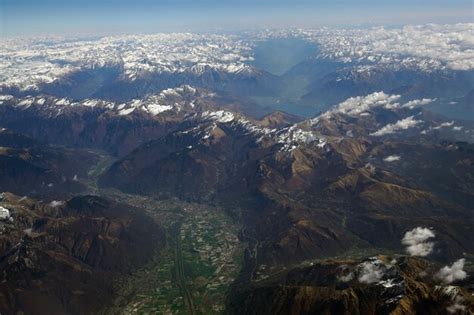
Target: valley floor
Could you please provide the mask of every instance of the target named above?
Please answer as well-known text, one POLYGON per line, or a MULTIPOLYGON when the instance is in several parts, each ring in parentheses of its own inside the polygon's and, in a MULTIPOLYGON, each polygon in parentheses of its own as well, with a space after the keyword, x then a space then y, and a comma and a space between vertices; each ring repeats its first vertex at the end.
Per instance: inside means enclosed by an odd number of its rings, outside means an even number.
POLYGON ((116 283, 120 293, 113 307, 103 313, 146 314, 220 314, 224 309, 226 294, 231 284, 240 270, 243 250, 237 239, 238 227, 218 209, 200 205, 184 203, 177 207, 175 201, 169 209, 163 203, 162 208, 155 208, 155 217, 166 220, 165 226, 167 231, 167 244, 164 249, 156 253, 155 257, 148 265, 116 283))
MULTIPOLYGON (((156 251, 152 260, 145 266, 129 275, 116 279, 114 284, 118 291, 117 298, 111 305, 104 308, 103 314, 221 314, 224 310, 226 296, 231 284, 238 275, 242 266, 244 248, 237 238, 240 228, 222 209, 207 205, 186 202, 176 199, 159 200, 148 196, 127 194, 114 189, 99 189, 93 179, 87 183, 91 193, 105 196, 119 202, 128 204, 143 210, 166 230, 166 247, 156 251)), ((113 160, 108 155, 101 155, 100 161, 90 171, 91 178, 99 175, 113 160)))

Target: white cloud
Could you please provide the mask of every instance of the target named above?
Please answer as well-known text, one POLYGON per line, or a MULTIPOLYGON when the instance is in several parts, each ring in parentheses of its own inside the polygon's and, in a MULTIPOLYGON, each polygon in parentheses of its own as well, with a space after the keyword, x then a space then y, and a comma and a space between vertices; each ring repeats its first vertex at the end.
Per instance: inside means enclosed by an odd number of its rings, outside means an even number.
POLYGON ((358 265, 358 281, 362 283, 369 284, 375 283, 380 281, 384 275, 387 269, 387 267, 383 262, 378 259, 372 259, 372 260, 364 262, 358 265))
POLYGON ((461 297, 463 296, 456 296, 453 301, 453 304, 452 304, 446 308, 447 311, 452 314, 459 313, 464 313, 466 310, 466 306, 462 304, 464 301, 465 300, 461 297))
POLYGON ((348 282, 352 280, 354 278, 354 274, 351 272, 345 275, 338 276, 337 279, 342 282, 348 282))
POLYGON ((402 105, 401 107, 405 108, 409 108, 412 109, 416 107, 426 105, 431 103, 437 99, 422 98, 424 99, 419 99, 410 101, 402 105))
POLYGON ((462 258, 453 263, 451 266, 446 266, 441 269, 436 273, 435 278, 446 284, 449 284, 454 282, 458 280, 462 280, 466 278, 467 277, 467 273, 463 270, 465 262, 465 258, 462 258))
POLYGON ((381 136, 389 134, 392 134, 400 130, 406 130, 415 126, 423 122, 423 121, 414 119, 414 116, 411 116, 404 119, 400 120, 393 124, 389 124, 380 129, 370 135, 374 136, 381 136))
POLYGON ((351 281, 354 277, 354 273, 351 271, 349 266, 345 265, 341 265, 338 269, 340 269, 342 274, 338 275, 337 274, 337 279, 342 282, 347 282, 351 281))
POLYGON ((50 206, 54 208, 57 207, 61 206, 65 203, 62 201, 53 200, 52 202, 51 200, 50 206))
POLYGON ((398 161, 402 158, 400 156, 396 155, 391 155, 383 159, 386 162, 391 162, 398 161))
POLYGON ((446 122, 442 123, 439 125, 435 127, 433 127, 433 129, 438 130, 442 128, 450 127, 454 125, 454 121, 450 121, 452 122, 446 122))
POLYGON ((388 109, 398 108, 400 104, 396 102, 400 99, 400 95, 390 95, 385 93, 382 91, 370 94, 366 96, 362 96, 352 97, 341 103, 333 109, 323 114, 323 116, 327 116, 334 113, 339 113, 346 114, 352 116, 359 115, 373 108, 378 107, 382 107, 388 109))
POLYGON ((412 256, 419 256, 423 257, 428 255, 433 251, 434 243, 428 240, 435 237, 435 235, 433 231, 427 228, 420 227, 416 227, 410 231, 406 232, 402 240, 402 244, 407 246, 406 251, 412 256))
POLYGON ((464 314, 466 309, 464 296, 463 298, 462 293, 462 291, 460 287, 449 285, 441 287, 437 286, 437 289, 441 288, 443 294, 451 299, 452 303, 452 304, 447 307, 446 310, 450 313, 454 314, 455 313, 459 314, 460 313, 464 314))
POLYGON ((1 206, 0 207, 0 220, 8 220, 10 217, 10 211, 7 209, 1 206))

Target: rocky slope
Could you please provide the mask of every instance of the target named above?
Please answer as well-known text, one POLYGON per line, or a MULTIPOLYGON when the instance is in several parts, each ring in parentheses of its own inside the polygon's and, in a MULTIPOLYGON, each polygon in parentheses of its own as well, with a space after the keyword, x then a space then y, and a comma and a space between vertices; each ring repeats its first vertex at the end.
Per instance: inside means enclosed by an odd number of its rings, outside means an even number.
POLYGON ((398 98, 378 93, 365 99, 353 99, 318 117, 288 127, 269 129, 260 122, 252 122, 228 111, 199 118, 199 125, 170 134, 158 140, 147 143, 113 165, 101 178, 101 184, 134 193, 173 196, 195 200, 219 202, 226 206, 244 208, 242 216, 248 232, 259 244, 259 259, 267 265, 285 265, 316 257, 338 254, 356 248, 385 248, 389 250, 401 250, 400 240, 404 232, 420 225, 434 226, 444 234, 440 247, 449 248, 449 257, 444 251, 445 259, 473 251, 469 230, 472 225, 472 168, 473 150, 469 143, 439 142, 444 132, 443 122, 453 128, 454 123, 440 121, 424 111, 397 103, 398 98), (435 165, 446 165, 446 169, 434 170, 435 165), (436 180, 437 175, 444 178, 442 184, 436 180))
POLYGON ((84 179, 88 177, 88 173, 90 166, 97 162, 97 156, 91 152, 48 145, 28 137, 3 128, 0 131, 0 191, 9 191, 20 195, 39 196, 53 198, 55 196, 80 192, 85 190, 84 185, 79 182, 79 178, 84 179))
POLYGON ((466 314, 474 312, 474 301, 471 293, 462 287, 450 285, 441 285, 433 279, 435 267, 431 264, 419 259, 403 257, 392 258, 385 256, 369 258, 363 261, 343 260, 331 260, 317 263, 309 267, 303 267, 283 272, 268 279, 257 282, 247 287, 237 287, 229 300, 228 314, 443 314, 450 313, 466 314))
POLYGON ((249 115, 250 117, 259 116, 265 111, 251 103, 225 95, 185 85, 174 89, 168 89, 156 94, 150 95, 142 99, 135 99, 124 103, 107 101, 99 99, 85 99, 78 102, 68 98, 58 98, 46 95, 17 98, 10 95, 0 96, 0 125, 47 143, 66 145, 70 147, 81 147, 101 149, 120 156, 128 153, 141 144, 180 129, 187 120, 194 115, 209 111, 216 111, 224 108, 249 115))
POLYGON ((2 282, 0 284, 0 311, 4 314, 16 314, 20 311, 29 314, 88 314, 97 312, 114 298, 113 278, 125 275, 146 262, 159 245, 164 242, 164 235, 159 226, 136 209, 94 196, 76 197, 66 201, 56 201, 45 203, 4 193, 0 204, 9 210, 11 219, 0 222, 0 266, 2 282))

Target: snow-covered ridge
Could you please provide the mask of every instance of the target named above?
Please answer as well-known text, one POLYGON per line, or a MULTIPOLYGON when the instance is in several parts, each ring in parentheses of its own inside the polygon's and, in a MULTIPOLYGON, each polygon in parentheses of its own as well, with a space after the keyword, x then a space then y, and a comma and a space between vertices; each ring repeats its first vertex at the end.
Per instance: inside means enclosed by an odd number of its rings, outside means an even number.
POLYGON ((190 72, 198 75, 210 70, 214 70, 236 74, 248 74, 257 70, 247 64, 253 59, 252 47, 255 42, 266 38, 277 37, 301 37, 318 44, 321 51, 314 57, 333 59, 353 66, 353 71, 368 73, 381 66, 390 69, 403 67, 427 72, 442 69, 457 70, 474 70, 474 47, 473 22, 464 24, 440 25, 430 24, 398 28, 342 29, 319 28, 315 29, 268 30, 246 34, 245 38, 232 35, 181 33, 116 36, 96 38, 79 38, 73 39, 59 38, 0 39, 0 86, 15 87, 25 90, 38 89, 41 84, 47 84, 78 70, 105 67, 112 67, 120 69, 123 79, 132 81, 149 73, 175 73, 190 72))
POLYGON ((265 127, 263 127, 238 114, 223 110, 219 111, 206 111, 200 114, 200 118, 208 119, 214 122, 205 131, 202 136, 203 140, 209 139, 213 130, 216 128, 218 123, 222 124, 226 124, 234 128, 239 128, 244 131, 244 134, 253 136, 257 143, 261 143, 265 140, 270 140, 271 143, 276 144, 280 147, 279 150, 285 152, 290 152, 299 147, 302 146, 315 143, 318 148, 321 149, 328 150, 326 137, 318 136, 315 131, 301 129, 299 125, 295 124, 289 127, 278 129, 276 128, 272 129, 265 127))
POLYGON ((265 138, 270 138, 272 139, 281 146, 280 151, 292 151, 301 145, 305 145, 315 143, 318 148, 322 149, 326 148, 327 141, 324 137, 316 135, 316 133, 310 130, 302 130, 297 123, 287 128, 275 129, 260 126, 241 116, 231 112, 220 110, 222 111, 206 112, 202 113, 202 118, 209 118, 220 123, 228 123, 235 127, 237 126, 247 131, 246 134, 250 134, 256 137, 256 141, 260 143, 265 138))
POLYGON ((209 68, 230 73, 240 73, 252 70, 244 63, 250 59, 250 46, 235 37, 229 36, 208 34, 204 35, 187 33, 173 33, 136 36, 117 36, 94 39, 83 39, 69 40, 58 38, 49 40, 39 39, 4 39, 0 41, 0 85, 17 87, 24 90, 35 89, 42 83, 50 83, 68 74, 81 69, 91 69, 108 66, 118 66, 123 70, 123 79, 134 80, 144 73, 176 73, 188 71, 199 74, 209 68))
POLYGON ((120 116, 125 116, 139 112, 155 116, 159 116, 168 113, 175 114, 182 113, 179 119, 187 120, 210 121, 212 129, 206 130, 209 132, 219 124, 226 124, 234 128, 238 128, 248 135, 253 135, 256 139, 268 135, 276 135, 279 130, 260 126, 254 121, 252 121, 241 114, 223 109, 219 110, 213 109, 212 102, 217 94, 202 89, 198 89, 188 85, 166 89, 157 94, 149 95, 142 99, 134 99, 128 102, 121 103, 100 99, 86 99, 78 101, 74 101, 67 98, 59 98, 51 96, 30 96, 22 98, 16 98, 11 95, 0 95, 0 106, 5 105, 15 106, 24 109, 34 106, 44 109, 45 112, 52 113, 56 115, 62 113, 64 109, 78 107, 101 108, 108 112, 112 112, 120 116), (199 106, 195 105, 200 100, 199 106))
POLYGON ((157 94, 150 95, 142 99, 134 99, 128 102, 123 103, 119 103, 101 99, 85 99, 78 101, 74 101, 68 98, 59 98, 51 96, 30 96, 18 99, 11 95, 0 95, 0 105, 5 104, 9 104, 26 109, 31 106, 43 106, 60 112, 64 107, 72 107, 83 106, 93 108, 103 108, 123 116, 129 115, 136 110, 140 110, 153 116, 157 116, 164 112, 170 111, 179 112, 187 109, 191 111, 195 108, 195 100, 198 98, 205 98, 210 99, 214 97, 214 93, 203 90, 198 90, 191 86, 185 85, 178 87, 164 90, 157 94))

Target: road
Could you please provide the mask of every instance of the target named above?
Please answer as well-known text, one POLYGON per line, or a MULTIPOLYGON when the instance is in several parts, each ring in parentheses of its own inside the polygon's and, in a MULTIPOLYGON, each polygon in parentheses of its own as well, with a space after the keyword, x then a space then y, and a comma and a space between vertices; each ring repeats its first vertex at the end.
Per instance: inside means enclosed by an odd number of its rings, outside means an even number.
POLYGON ((186 283, 186 279, 184 271, 184 265, 182 256, 181 239, 180 232, 181 226, 181 222, 177 222, 172 228, 172 232, 174 236, 175 240, 175 248, 174 252, 175 260, 175 270, 177 283, 181 291, 186 304, 188 310, 188 314, 195 315, 196 313, 193 297, 190 291, 187 287, 186 283))

